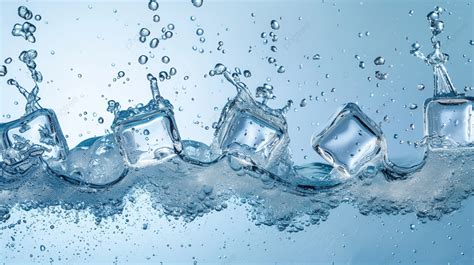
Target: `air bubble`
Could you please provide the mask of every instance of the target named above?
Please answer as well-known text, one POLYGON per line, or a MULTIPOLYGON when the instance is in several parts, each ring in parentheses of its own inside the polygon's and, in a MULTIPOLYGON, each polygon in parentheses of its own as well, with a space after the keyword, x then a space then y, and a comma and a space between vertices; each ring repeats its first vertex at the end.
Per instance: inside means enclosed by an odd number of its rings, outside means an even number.
POLYGON ((163 56, 161 60, 162 62, 166 64, 170 62, 170 58, 167 56, 163 56))

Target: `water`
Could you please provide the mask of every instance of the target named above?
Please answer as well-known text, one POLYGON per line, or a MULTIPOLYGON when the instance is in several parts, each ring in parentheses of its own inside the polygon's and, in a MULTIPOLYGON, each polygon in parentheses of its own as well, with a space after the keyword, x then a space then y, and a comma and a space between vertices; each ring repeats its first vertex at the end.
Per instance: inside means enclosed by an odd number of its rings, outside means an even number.
MULTIPOLYGON (((417 107, 430 91, 426 79, 415 79, 400 87, 400 60, 382 47, 376 53, 341 49, 340 54, 317 45, 290 60, 285 55, 301 49, 299 36, 310 34, 311 16, 301 11, 291 22, 288 16, 264 16, 264 11, 248 13, 248 18, 239 17, 239 23, 250 20, 246 33, 252 34, 251 44, 238 42, 246 39, 225 23, 211 24, 199 13, 214 8, 212 3, 193 1, 181 10, 188 25, 165 15, 170 4, 148 1, 142 7, 141 23, 120 21, 129 31, 124 32, 131 53, 117 53, 107 60, 91 59, 85 65, 58 46, 15 51, 21 56, 5 72, 4 82, 8 84, 2 92, 2 130, 0 190, 0 234, 5 247, 0 252, 7 262, 155 262, 159 261, 214 262, 316 262, 347 261, 377 263, 385 261, 406 263, 416 261, 435 263, 452 260, 467 263, 472 257, 470 234, 472 219, 469 215, 474 187, 472 179, 472 97, 456 92, 446 69, 447 56, 441 52, 441 37, 445 24, 440 22, 441 8, 428 16, 434 52, 424 57, 419 45, 412 46, 412 53, 433 67, 435 95, 426 101, 425 110, 417 107), (57 73, 42 67, 50 61, 58 65, 64 56, 68 57, 66 71, 57 73), (21 94, 27 101, 18 112, 10 104, 21 94), (351 76, 361 72, 363 82, 346 80, 348 65, 351 76), (324 120, 342 103, 342 108, 324 129, 324 120), (192 61, 211 57, 213 62, 193 67, 192 61), (236 53, 240 47, 250 59, 252 63, 240 60, 236 53), (402 148, 410 148, 410 154, 396 160, 391 154, 401 154, 402 148), (203 53, 193 52, 193 45, 201 45, 203 53), (68 234, 61 243, 50 238, 68 234), (337 63, 346 56, 351 59, 347 65, 337 63), (158 12, 163 15, 162 21, 153 17, 158 12), (103 67, 107 74, 93 74, 103 67), (206 40, 202 42, 197 38, 205 33, 206 40), (93 89, 85 90, 87 79, 93 89), (341 65, 332 71, 327 65, 341 65), (315 249, 321 249, 320 255, 313 255, 315 249), (70 82, 61 83, 61 75, 70 82), (272 45, 261 43, 262 37, 272 45), (90 67, 93 61, 100 67, 90 67), (315 134, 311 144, 309 135, 315 134)), ((102 9, 117 20, 126 9, 119 4, 102 9)), ((45 10, 40 29, 44 33, 54 21, 45 10)), ((382 33, 372 29, 360 38, 368 42, 382 33)), ((98 12, 102 5, 80 6, 88 12, 98 12)), ((111 37, 105 32, 93 35, 100 43, 111 37)), ((409 7, 402 12, 405 16, 418 17, 409 7)), ((338 13, 339 5, 320 4, 338 13)), ((456 81, 467 84, 462 74, 456 74, 456 81)), ((411 57, 397 51, 405 64, 411 57)), ((358 28, 355 32, 364 32, 369 28, 358 28)), ((38 10, 32 3, 28 10, 38 10)))

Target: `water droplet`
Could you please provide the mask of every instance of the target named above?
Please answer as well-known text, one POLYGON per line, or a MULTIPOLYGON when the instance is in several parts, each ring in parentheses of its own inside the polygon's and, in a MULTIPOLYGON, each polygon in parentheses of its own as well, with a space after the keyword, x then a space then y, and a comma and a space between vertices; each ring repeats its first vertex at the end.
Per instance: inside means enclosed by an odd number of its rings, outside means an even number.
POLYGON ((277 47, 275 46, 271 46, 271 51, 273 52, 277 52, 277 47))
POLYGON ((0 65, 0 76, 5 76, 7 73, 7 67, 4 65, 0 65))
POLYGON ((300 103, 300 107, 305 107, 307 104, 306 98, 303 98, 300 103))
POLYGON ((142 28, 140 31, 140 35, 144 37, 146 37, 150 35, 150 31, 146 28, 142 28))
POLYGON ((160 20, 160 16, 158 15, 154 15, 153 18, 154 23, 155 22, 159 22, 160 20))
POLYGON ((170 62, 170 58, 167 56, 163 56, 161 60, 162 60, 162 62, 166 64, 170 62))
POLYGON ((124 71, 119 71, 118 74, 119 79, 120 78, 124 76, 125 75, 124 71))
POLYGON ((79 73, 77 76, 79 77, 77 78, 82 78, 82 74, 79 73))
POLYGON ((251 72, 248 70, 244 70, 243 75, 247 78, 251 77, 251 72))
POLYGON ((365 69, 365 62, 364 61, 360 61, 359 64, 359 68, 364 69, 365 69))
POLYGON ((374 64, 377 65, 384 65, 385 63, 385 59, 382 57, 380 56, 374 59, 374 64))
POLYGON ((286 71, 284 67, 285 66, 279 66, 278 70, 276 71, 279 73, 284 73, 286 71))
POLYGON ((386 80, 388 78, 388 74, 386 73, 384 73, 380 71, 376 71, 375 73, 375 77, 380 80, 386 80))
POLYGON ((215 65, 214 70, 215 74, 220 75, 224 73, 227 69, 226 66, 222 65, 224 64, 219 63, 215 65))
POLYGON ((321 57, 320 54, 316 54, 314 55, 313 55, 312 59, 315 60, 320 60, 321 57))
POLYGON ((175 28, 174 24, 171 23, 167 25, 167 28, 170 30, 174 30, 175 28))
POLYGON ((146 64, 148 60, 148 57, 144 55, 142 55, 138 58, 138 62, 141 64, 146 64))
POLYGON ((155 48, 157 47, 159 43, 159 39, 157 38, 153 38, 150 42, 150 46, 151 48, 155 48))
POLYGON ((170 76, 172 76, 176 75, 177 71, 176 69, 177 68, 171 67, 169 72, 170 76))
POLYGON ((272 57, 269 57, 268 59, 268 63, 270 63, 271 64, 276 62, 276 59, 272 57))
POLYGON ((12 58, 10 57, 9 57, 5 59, 4 62, 6 64, 10 64, 12 62, 12 58))
POLYGON ((173 35, 174 34, 170 31, 166 31, 164 35, 166 38, 171 38, 173 35))
POLYGON ((423 84, 418 84, 417 87, 418 90, 421 91, 425 89, 425 85, 423 84))
POLYGON ((196 34, 199 36, 203 35, 204 31, 202 28, 198 28, 196 31, 196 34))
POLYGON ((46 249, 47 248, 43 245, 40 246, 40 251, 45 251, 46 249))
POLYGON ((279 24, 276 20, 272 20, 271 23, 271 27, 273 30, 277 30, 280 29, 280 25, 279 24))
POLYGON ((470 40, 469 43, 469 44, 474 46, 474 40, 470 40))
POLYGON ((191 16, 190 19, 191 21, 195 21, 196 19, 196 17, 195 16, 191 16))
POLYGON ((418 108, 418 105, 414 103, 412 103, 411 105, 410 103, 409 109, 414 110, 418 108))
POLYGON ((157 3, 156 0, 150 0, 148 4, 148 8, 153 11, 156 11, 159 7, 158 1, 157 3))
POLYGON ((148 129, 145 129, 143 132, 144 135, 149 135, 150 133, 148 129))
POLYGON ((437 21, 432 21, 431 25, 430 26, 431 30, 433 35, 438 35, 443 32, 444 28, 444 22, 440 20, 435 20, 437 21))
POLYGON ((42 15, 36 14, 38 15, 34 15, 36 16, 34 17, 36 21, 40 21, 42 17, 40 16, 42 15))
POLYGON ((104 119, 101 117, 98 118, 98 123, 101 124, 105 123, 104 122, 104 119))
POLYGON ((198 8, 202 6, 203 2, 203 0, 191 0, 191 4, 192 2, 193 6, 198 7, 198 8))

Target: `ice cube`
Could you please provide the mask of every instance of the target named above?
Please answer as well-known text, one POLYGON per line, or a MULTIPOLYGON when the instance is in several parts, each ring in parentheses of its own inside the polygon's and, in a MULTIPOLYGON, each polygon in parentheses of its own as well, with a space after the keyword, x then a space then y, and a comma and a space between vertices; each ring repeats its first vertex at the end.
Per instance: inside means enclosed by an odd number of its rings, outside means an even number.
POLYGON ((2 161, 12 164, 19 162, 24 159, 26 159, 31 155, 24 155, 32 152, 30 151, 39 148, 43 150, 41 156, 48 164, 52 164, 62 162, 66 157, 68 153, 68 148, 67 143, 64 137, 54 111, 47 109, 39 109, 17 120, 6 123, 0 126, 2 137, 0 143, 0 153, 2 153, 2 161))
POLYGON ((274 172, 276 162, 287 149, 289 142, 289 138, 287 132, 287 124, 283 115, 279 112, 270 110, 266 105, 255 102, 250 96, 243 101, 241 97, 236 97, 226 105, 220 119, 220 123, 215 133, 218 147, 223 153, 234 153, 251 160, 259 166, 274 172))
POLYGON ((313 137, 312 142, 313 148, 325 159, 334 166, 334 168, 340 171, 347 176, 353 176, 358 174, 372 162, 376 163, 377 159, 383 157, 386 149, 386 144, 381 130, 378 125, 362 112, 362 111, 355 103, 347 103, 338 113, 328 127, 324 129, 321 133, 313 137))
POLYGON ((429 143, 430 149, 461 148, 474 148, 474 97, 457 96, 457 97, 428 99, 425 104, 425 136, 430 136, 429 143))
POLYGON ((182 147, 180 137, 174 117, 171 104, 166 100, 162 98, 158 100, 153 99, 146 106, 139 106, 124 111, 120 111, 114 122, 113 129, 116 139, 126 163, 130 166, 135 167, 141 167, 155 164, 163 162, 173 157, 182 151, 182 147))

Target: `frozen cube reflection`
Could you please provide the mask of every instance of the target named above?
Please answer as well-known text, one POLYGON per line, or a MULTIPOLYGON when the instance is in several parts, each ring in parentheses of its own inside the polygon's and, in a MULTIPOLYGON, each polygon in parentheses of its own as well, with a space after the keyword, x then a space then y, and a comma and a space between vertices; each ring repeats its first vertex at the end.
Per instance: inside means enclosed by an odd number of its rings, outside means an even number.
POLYGON ((68 153, 68 147, 55 114, 52 110, 46 109, 40 109, 17 120, 0 125, 0 129, 2 136, 0 144, 1 161, 10 164, 21 162, 21 157, 26 158, 23 154, 30 153, 32 148, 41 149, 43 159, 49 164, 63 161, 66 157, 68 153))
POLYGON ((313 138, 313 147, 317 152, 337 169, 348 176, 356 175, 369 165, 369 163, 383 156, 386 149, 386 144, 381 129, 366 115, 361 110, 355 103, 348 103, 343 108, 336 116, 329 126, 318 135, 313 138))
POLYGON ((113 128, 115 136, 123 156, 128 165, 138 167, 151 165, 162 162, 173 157, 178 153, 182 151, 182 147, 174 116, 171 105, 167 106, 163 105, 163 102, 158 102, 152 99, 147 105, 120 112, 114 122, 113 128))
POLYGON ((429 99, 425 104, 425 135, 430 136, 429 143, 429 147, 432 149, 459 148, 465 147, 470 148, 474 148, 474 119, 473 115, 474 101, 474 97, 461 97, 429 99))

